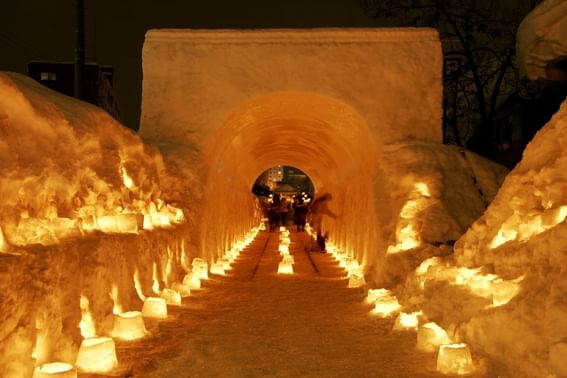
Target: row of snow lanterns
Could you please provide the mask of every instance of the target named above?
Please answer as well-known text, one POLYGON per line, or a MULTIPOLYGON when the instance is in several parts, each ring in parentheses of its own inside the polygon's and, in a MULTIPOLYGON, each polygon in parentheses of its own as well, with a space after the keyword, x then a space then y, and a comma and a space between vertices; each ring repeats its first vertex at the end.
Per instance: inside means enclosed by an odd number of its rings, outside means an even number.
POLYGON ((279 238, 280 242, 278 248, 278 250, 283 260, 278 264, 278 274, 293 274, 293 270, 294 258, 289 251, 289 247, 291 243, 290 234, 289 230, 286 229, 283 225, 280 229, 280 233, 279 238))
MULTIPOLYGON (((417 349, 426 352, 433 352, 438 351, 437 362, 437 370, 444 374, 455 374, 460 375, 469 374, 474 371, 473 363, 469 347, 463 343, 455 343, 440 326, 433 322, 427 322, 425 317, 421 311, 407 313, 401 311, 402 307, 397 298, 390 290, 381 288, 379 289, 369 289, 366 298, 366 302, 375 305, 371 313, 382 318, 388 318, 397 315, 393 327, 393 331, 417 331, 417 349)), ((339 262, 339 266, 347 271, 349 279, 348 288, 358 288, 366 285, 363 268, 356 259, 345 252, 340 250, 333 243, 328 243, 326 250, 339 262)))
MULTIPOLYGON (((200 289, 201 285, 201 280, 208 279, 208 264, 203 258, 194 258, 192 262, 191 271, 185 275, 182 283, 174 284, 175 289, 166 288, 160 291, 154 287, 154 291, 160 296, 154 297, 146 297, 138 292, 143 301, 142 311, 135 311, 121 312, 114 309, 114 325, 111 334, 113 338, 96 336, 96 332, 89 308, 89 303, 87 297, 81 296, 81 309, 83 314, 80 326, 83 339, 79 348, 75 365, 61 362, 47 363, 36 367, 33 374, 33 378, 59 377, 70 378, 77 377, 77 370, 88 373, 106 373, 117 367, 118 363, 115 346, 114 338, 122 340, 131 341, 141 339, 147 335, 144 318, 164 319, 168 317, 167 305, 181 305, 181 296, 186 297, 190 295, 191 290, 200 289)), ((210 274, 224 274, 224 270, 231 269, 224 264, 225 260, 231 264, 254 239, 261 228, 257 227, 251 230, 243 240, 236 242, 234 246, 225 253, 224 257, 211 266, 210 274)))
POLYGON ((396 296, 389 290, 381 288, 382 289, 369 289, 366 299, 366 302, 374 304, 373 314, 383 318, 388 318, 397 315, 393 327, 393 331, 417 331, 417 349, 424 352, 438 352, 437 357, 437 370, 444 374, 455 375, 463 375, 473 373, 474 367, 469 347, 464 343, 454 342, 448 335, 446 331, 434 322, 428 322, 422 311, 410 312, 412 313, 401 312, 402 307, 399 302, 396 296))

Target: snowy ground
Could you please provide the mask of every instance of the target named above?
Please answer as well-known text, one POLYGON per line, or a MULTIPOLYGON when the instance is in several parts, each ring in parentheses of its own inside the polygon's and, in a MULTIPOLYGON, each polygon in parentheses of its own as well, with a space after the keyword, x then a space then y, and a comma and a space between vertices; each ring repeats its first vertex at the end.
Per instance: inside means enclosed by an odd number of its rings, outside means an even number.
POLYGON ((153 336, 140 342, 118 344, 118 357, 122 370, 136 377, 254 377, 266 376, 287 377, 430 377, 443 376, 435 372, 435 355, 415 351, 415 333, 391 333, 393 320, 380 319, 370 314, 371 306, 365 303, 363 289, 348 289, 344 272, 328 254, 312 253, 312 262, 304 250, 308 235, 292 233, 290 251, 295 258, 295 274, 289 276, 276 274, 278 264, 281 259, 277 251, 278 240, 277 233, 262 232, 235 263, 227 276, 211 276, 202 289, 184 299, 182 306, 173 310, 169 320, 147 324, 153 336))

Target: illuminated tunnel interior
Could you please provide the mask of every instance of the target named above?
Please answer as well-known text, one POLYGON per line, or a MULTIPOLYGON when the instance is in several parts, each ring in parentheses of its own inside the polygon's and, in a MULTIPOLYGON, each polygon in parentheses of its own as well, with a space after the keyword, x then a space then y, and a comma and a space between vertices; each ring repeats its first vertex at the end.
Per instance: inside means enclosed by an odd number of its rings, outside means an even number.
POLYGON ((207 162, 211 164, 204 207, 204 224, 209 225, 202 233, 203 251, 218 250, 230 243, 231 236, 235 238, 258 222, 258 215, 250 188, 260 174, 270 167, 284 165, 297 167, 309 176, 318 192, 329 192, 333 197, 331 208, 340 215, 335 222, 328 222, 329 238, 342 247, 364 257, 371 256, 370 250, 379 246, 374 208, 373 168, 377 165, 376 146, 365 122, 356 111, 347 105, 329 97, 303 92, 279 92, 249 100, 236 109, 210 139, 212 142, 207 150, 207 162), (355 238, 354 234, 364 236, 355 238))

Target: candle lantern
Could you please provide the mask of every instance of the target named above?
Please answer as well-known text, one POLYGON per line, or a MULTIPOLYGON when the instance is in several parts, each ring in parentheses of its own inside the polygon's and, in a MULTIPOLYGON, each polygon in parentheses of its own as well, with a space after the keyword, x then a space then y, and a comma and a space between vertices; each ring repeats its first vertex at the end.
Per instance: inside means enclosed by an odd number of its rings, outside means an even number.
POLYGON ((363 286, 366 284, 364 276, 361 272, 357 272, 350 275, 348 285, 349 288, 358 288, 363 286))
POLYGON ((160 297, 166 300, 166 304, 175 305, 180 305, 181 303, 181 297, 180 293, 174 290, 166 288, 160 293, 160 297))
POLYGON ((153 297, 148 297, 144 302, 142 309, 142 316, 146 317, 155 318, 167 318, 167 307, 165 298, 153 297))
POLYGON ((183 284, 191 289, 200 289, 201 286, 201 282, 199 276, 193 273, 190 273, 185 275, 183 280, 183 284))
POLYGON ((77 372, 73 365, 67 363, 59 362, 54 362, 52 363, 47 363, 40 366, 35 367, 33 374, 33 378, 77 378, 77 372))
POLYGON ((129 311, 114 316, 114 324, 112 332, 112 336, 122 340, 134 340, 142 338, 146 335, 146 331, 145 326, 142 315, 141 311, 129 311))
POLYGON ((76 365, 81 372, 102 373, 110 371, 118 365, 115 349, 115 345, 114 340, 108 337, 94 337, 83 339, 77 356, 76 365))
POLYGON ((293 272, 293 265, 289 262, 283 262, 283 261, 279 263, 278 268, 278 274, 292 274, 293 272))
POLYGON ((465 343, 442 345, 440 345, 437 360, 437 370, 444 374, 454 374, 463 375, 472 373, 474 369, 472 358, 469 347, 465 343))

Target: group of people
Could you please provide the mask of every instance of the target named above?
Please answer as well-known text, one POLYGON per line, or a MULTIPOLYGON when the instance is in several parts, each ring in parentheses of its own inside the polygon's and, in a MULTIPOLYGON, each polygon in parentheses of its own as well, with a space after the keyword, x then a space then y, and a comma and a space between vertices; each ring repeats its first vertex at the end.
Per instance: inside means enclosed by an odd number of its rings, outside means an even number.
POLYGON ((336 219, 337 215, 329 208, 328 203, 332 198, 331 193, 325 193, 314 199, 310 204, 302 195, 296 195, 291 202, 277 194, 274 195, 267 208, 267 216, 269 224, 269 230, 272 231, 276 229, 280 226, 286 226, 288 222, 289 213, 293 212, 293 223, 296 227, 297 232, 303 232, 308 220, 310 225, 316 232, 317 246, 321 252, 325 252, 325 241, 327 235, 322 233, 322 226, 324 217, 327 216, 336 219))

